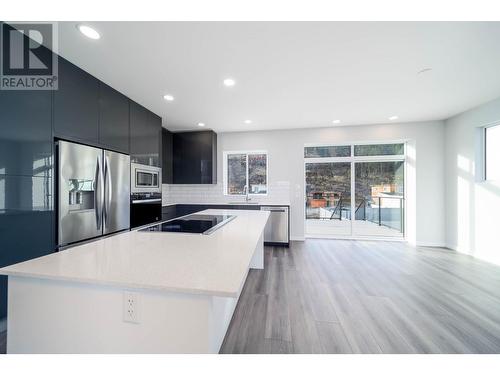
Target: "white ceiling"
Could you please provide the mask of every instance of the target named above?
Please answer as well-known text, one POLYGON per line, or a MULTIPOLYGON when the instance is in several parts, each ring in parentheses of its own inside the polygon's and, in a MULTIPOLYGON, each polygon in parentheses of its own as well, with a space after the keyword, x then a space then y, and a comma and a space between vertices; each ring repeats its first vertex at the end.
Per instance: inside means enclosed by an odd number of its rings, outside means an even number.
POLYGON ((343 125, 350 125, 388 122, 388 117, 398 114, 400 122, 443 119, 500 96, 500 22, 267 22, 88 22, 101 33, 101 40, 86 39, 76 28, 76 22, 60 22, 59 27, 59 52, 63 56, 161 116, 165 127, 173 130, 196 129, 198 121, 217 131, 232 131, 333 126, 332 120, 341 119, 343 125), (221 82, 228 77, 234 78, 237 84, 230 89, 221 82), (162 96, 168 93, 175 97, 174 102, 166 102, 162 96), (428 73, 416 74, 423 68, 433 68, 428 73), (243 124, 246 119, 252 120, 253 124, 243 124))

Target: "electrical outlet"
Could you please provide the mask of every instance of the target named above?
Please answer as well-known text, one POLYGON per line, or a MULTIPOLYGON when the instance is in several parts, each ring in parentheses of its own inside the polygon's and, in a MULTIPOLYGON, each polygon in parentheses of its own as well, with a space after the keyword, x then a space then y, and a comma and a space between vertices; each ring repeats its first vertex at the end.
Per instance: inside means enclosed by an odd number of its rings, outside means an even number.
POLYGON ((138 294, 130 292, 123 292, 123 321, 133 323, 139 323, 139 303, 138 294))

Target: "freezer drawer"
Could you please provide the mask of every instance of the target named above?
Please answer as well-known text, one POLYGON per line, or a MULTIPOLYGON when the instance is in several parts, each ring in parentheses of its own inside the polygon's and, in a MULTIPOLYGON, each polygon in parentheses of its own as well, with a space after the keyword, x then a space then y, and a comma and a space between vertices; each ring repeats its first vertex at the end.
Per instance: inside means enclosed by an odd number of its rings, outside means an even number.
POLYGON ((289 243, 289 207, 285 206, 261 206, 261 211, 270 211, 270 216, 265 228, 264 233, 264 242, 266 243, 288 245, 289 243))

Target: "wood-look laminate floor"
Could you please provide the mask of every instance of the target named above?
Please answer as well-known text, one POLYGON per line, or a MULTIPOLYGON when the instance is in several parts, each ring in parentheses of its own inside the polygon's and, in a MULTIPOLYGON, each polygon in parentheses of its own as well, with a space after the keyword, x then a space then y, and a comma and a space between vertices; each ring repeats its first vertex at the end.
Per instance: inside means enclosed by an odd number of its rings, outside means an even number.
POLYGON ((249 274, 220 353, 500 353, 500 267, 446 249, 416 248, 400 242, 389 242, 309 239, 304 242, 293 242, 290 248, 265 247, 265 270, 251 270, 249 274))

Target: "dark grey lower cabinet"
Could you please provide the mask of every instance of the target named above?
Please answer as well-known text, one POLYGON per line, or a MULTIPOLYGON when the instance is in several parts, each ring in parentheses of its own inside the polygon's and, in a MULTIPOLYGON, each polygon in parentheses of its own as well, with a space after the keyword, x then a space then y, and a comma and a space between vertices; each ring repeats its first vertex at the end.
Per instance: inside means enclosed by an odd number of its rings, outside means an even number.
POLYGON ((177 210, 176 205, 172 205, 170 206, 163 206, 162 209, 162 220, 170 220, 175 218, 179 216, 178 214, 177 216, 177 210))
MULTIPOLYGON (((53 188, 52 178, 47 177, 13 176, 0 175, 0 196, 4 197, 5 208, 0 211, 0 268, 13 264, 46 255, 53 252, 55 248, 54 217, 52 192, 53 188)), ((0 320, 5 318, 7 314, 7 276, 0 276, 0 320)))
MULTIPOLYGON (((255 204, 243 204, 176 204, 162 207, 162 220, 169 220, 183 216, 197 213, 198 212, 209 209, 240 210, 261 210, 261 205, 255 204)), ((287 242, 265 242, 266 245, 275 246, 289 246, 289 236, 287 242)), ((288 216, 288 233, 290 233, 290 221, 288 216)), ((268 207, 274 205, 262 205, 268 207)))
MULTIPOLYGON (((0 268, 51 253, 54 249, 53 172, 52 102, 52 91, 7 91, 1 90, 0 95, 0 268)), ((0 276, 0 320, 5 319, 7 312, 7 276, 0 276)))
POLYGON ((230 204, 232 205, 224 204, 173 204, 175 205, 163 206, 162 209, 162 220, 168 220, 182 216, 188 215, 208 209, 227 209, 250 210, 259 210, 261 206, 255 205, 238 205, 230 204))

